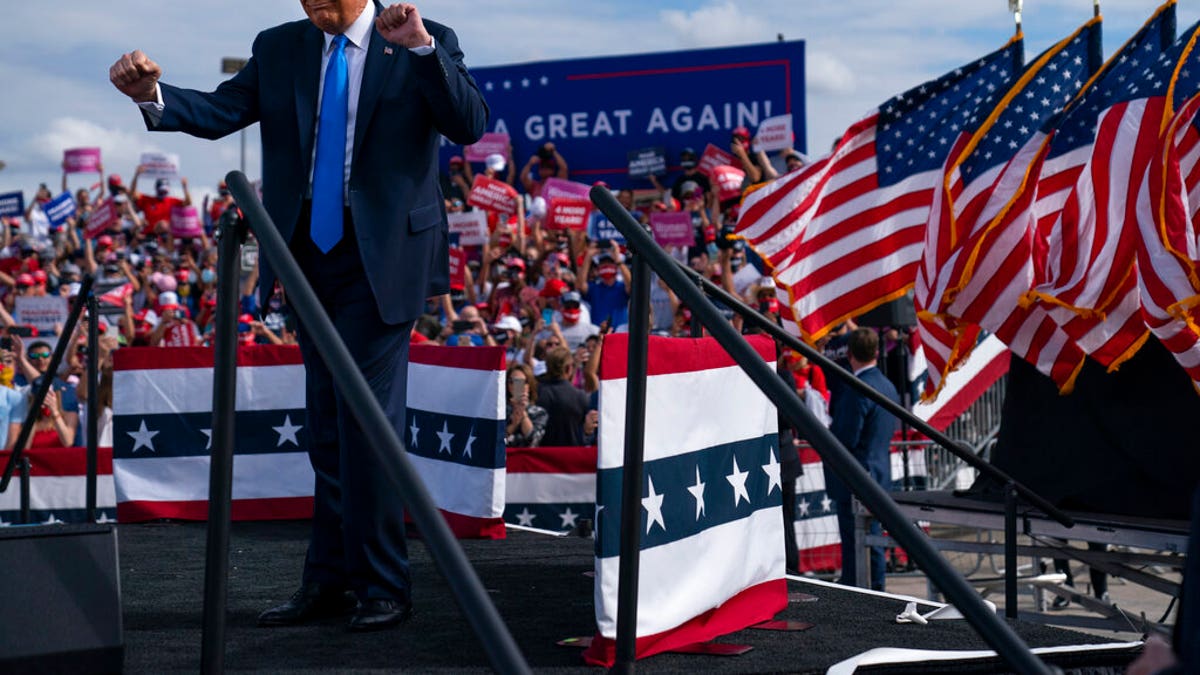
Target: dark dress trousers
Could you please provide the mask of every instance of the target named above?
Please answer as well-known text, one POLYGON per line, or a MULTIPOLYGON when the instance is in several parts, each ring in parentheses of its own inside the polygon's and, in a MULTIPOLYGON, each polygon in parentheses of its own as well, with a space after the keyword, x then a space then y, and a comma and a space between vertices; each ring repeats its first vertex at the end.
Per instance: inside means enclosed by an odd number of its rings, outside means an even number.
MULTIPOLYGON (((262 201, 401 438, 404 425, 409 329, 429 296, 448 292, 448 231, 436 164, 441 134, 458 145, 476 142, 484 131, 489 110, 467 68, 453 30, 429 20, 423 21, 437 48, 428 56, 389 43, 374 29, 367 46, 355 126, 343 239, 326 254, 310 243, 308 194, 312 167, 324 34, 306 19, 271 28, 257 35, 248 65, 209 94, 159 83, 165 109, 155 131, 178 131, 215 140, 256 122, 260 123, 263 160, 262 201)), ((366 446, 371 431, 359 428, 302 325, 298 335, 307 372, 307 432, 311 434, 310 457, 316 476, 313 532, 304 568, 304 581, 345 586, 363 599, 409 600, 409 574, 401 500, 366 446)), ((260 296, 264 307, 276 279, 268 260, 260 258, 260 296)))

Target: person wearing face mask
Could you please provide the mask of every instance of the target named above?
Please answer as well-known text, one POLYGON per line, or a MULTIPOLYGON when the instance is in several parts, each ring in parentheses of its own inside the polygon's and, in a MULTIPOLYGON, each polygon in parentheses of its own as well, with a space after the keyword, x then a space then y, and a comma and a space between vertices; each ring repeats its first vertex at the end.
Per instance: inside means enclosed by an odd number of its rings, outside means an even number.
POLYGON ((158 178, 155 183, 155 195, 146 195, 138 191, 139 178, 145 169, 144 165, 139 165, 131 182, 130 189, 133 201, 139 211, 145 215, 146 226, 150 231, 143 231, 143 236, 154 236, 153 228, 157 223, 170 220, 171 209, 178 206, 190 206, 192 202, 186 177, 179 177, 184 196, 182 200, 170 195, 170 180, 166 178, 158 178))
MULTIPOLYGON (((26 399, 14 386, 14 381, 17 358, 15 353, 9 348, 0 348, 0 447, 11 449, 12 445, 20 431, 20 427, 26 415, 27 407, 26 399)), ((5 341, 8 347, 12 347, 12 338, 1 338, 5 341)))
POLYGON ((609 241, 603 250, 594 243, 590 244, 588 254, 584 257, 579 276, 581 280, 589 278, 589 272, 592 266, 596 266, 596 279, 588 282, 582 297, 590 303, 592 324, 600 326, 606 323, 615 329, 628 324, 628 300, 630 284, 630 273, 623 256, 609 241))
POLYGON ((210 202, 208 194, 205 196, 203 212, 205 215, 205 231, 210 237, 220 218, 226 209, 234 204, 234 201, 230 191, 223 180, 218 186, 218 197, 210 202))
POLYGON ((24 218, 27 228, 22 233, 27 241, 32 242, 48 241, 50 237, 50 221, 43 208, 53 197, 47 185, 42 183, 24 213, 24 218))

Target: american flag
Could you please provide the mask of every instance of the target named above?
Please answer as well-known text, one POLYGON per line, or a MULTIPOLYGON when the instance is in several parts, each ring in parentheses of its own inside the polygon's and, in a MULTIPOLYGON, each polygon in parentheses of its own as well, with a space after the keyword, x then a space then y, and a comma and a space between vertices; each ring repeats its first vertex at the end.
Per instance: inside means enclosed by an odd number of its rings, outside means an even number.
MULTIPOLYGON (((787 606, 783 536, 781 460, 776 411, 767 398, 713 339, 650 338, 646 386, 645 458, 638 519, 641 534, 636 653, 638 658, 711 639, 765 621, 787 606)), ((612 665, 615 654, 623 460, 628 334, 606 335, 601 363, 601 415, 596 492, 595 610, 598 631, 584 657, 592 665, 612 665)), ((774 362, 775 344, 760 336, 752 336, 751 343, 766 362, 774 362)))
MULTIPOLYGON (((937 396, 946 375, 966 359, 981 335, 978 323, 964 319, 965 315, 980 320, 989 312, 1009 312, 1014 303, 1007 308, 992 301, 995 292, 963 295, 962 315, 949 309, 972 276, 978 262, 979 246, 1009 198, 1026 178, 1030 151, 1028 144, 1042 124, 1062 110, 1102 61, 1100 44, 1101 22, 1096 17, 1037 57, 1025 70, 1011 88, 990 94, 962 131, 946 161, 944 182, 936 192, 925 237, 925 246, 917 276, 914 295, 930 377, 926 385, 930 397, 937 396)), ((1008 254, 1017 258, 1030 255, 1028 246, 1017 246, 1008 254)), ((1011 294, 1024 292, 1028 287, 1018 285, 1006 290, 1011 294)))
POLYGON ((1016 36, 1001 49, 891 99, 847 131, 831 154, 761 187, 746 197, 737 231, 774 268, 777 281, 786 290, 802 335, 811 340, 818 339, 840 322, 904 294, 913 283, 924 242, 924 232, 935 189, 940 183, 943 163, 954 141, 987 96, 1010 87, 1023 64, 1023 38, 1016 36))
POLYGON ((1172 353, 1200 392, 1200 253, 1196 218, 1200 211, 1200 129, 1197 125, 1200 108, 1200 67, 1196 46, 1199 23, 1181 38, 1183 57, 1175 69, 1162 112, 1162 123, 1167 126, 1160 143, 1159 151, 1151 164, 1146 185, 1150 218, 1140 217, 1137 259, 1142 316, 1154 334, 1172 353))
POLYGON ((1151 159, 1157 150, 1166 90, 1183 45, 1175 42, 1175 2, 1164 3, 1129 42, 1116 54, 1059 120, 1049 139, 1046 164, 1067 158, 1080 168, 1058 213, 1038 212, 1038 232, 1047 245, 1034 253, 1035 286, 1031 295, 1044 304, 1051 316, 1088 355, 1111 370, 1134 354, 1149 335, 1140 314, 1135 266, 1139 217, 1151 218, 1139 197, 1151 159))

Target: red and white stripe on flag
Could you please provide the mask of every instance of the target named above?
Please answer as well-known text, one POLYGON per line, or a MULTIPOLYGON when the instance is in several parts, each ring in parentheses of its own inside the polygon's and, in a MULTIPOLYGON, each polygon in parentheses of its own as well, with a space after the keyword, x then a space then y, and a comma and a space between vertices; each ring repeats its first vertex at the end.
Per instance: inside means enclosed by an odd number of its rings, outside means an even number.
POLYGON ((505 350, 499 347, 458 348, 433 345, 414 345, 410 349, 405 440, 410 460, 455 535, 461 538, 504 538, 505 476, 505 350))
POLYGON ((1200 133, 1195 125, 1200 108, 1200 93, 1188 100, 1170 119, 1157 156, 1149 170, 1148 187, 1152 219, 1149 223, 1139 219, 1138 274, 1142 314, 1148 326, 1188 374, 1196 388, 1200 392, 1200 255, 1197 220, 1200 215, 1200 133))
MULTIPOLYGON (((638 521, 641 534, 636 653, 638 658, 707 640, 769 619, 787 605, 783 545, 782 491, 776 408, 713 339, 650 338, 647 379, 644 468, 638 521)), ((601 366, 601 415, 597 480, 596 635, 584 658, 591 664, 612 664, 615 648, 627 371, 628 335, 605 336, 601 366)), ((754 336, 750 342, 766 362, 774 363, 776 349, 769 339, 754 336)))
MULTIPOLYGON (((86 449, 79 447, 30 448, 24 454, 30 461, 30 486, 29 503, 32 523, 86 522, 86 486, 87 466, 86 449)), ((116 503, 112 471, 111 448, 98 448, 97 463, 96 503, 99 522, 115 521, 116 503)), ((0 527, 16 523, 20 512, 21 490, 15 478, 9 489, 0 494, 0 527)), ((12 451, 0 451, 0 467, 7 466, 12 451)))

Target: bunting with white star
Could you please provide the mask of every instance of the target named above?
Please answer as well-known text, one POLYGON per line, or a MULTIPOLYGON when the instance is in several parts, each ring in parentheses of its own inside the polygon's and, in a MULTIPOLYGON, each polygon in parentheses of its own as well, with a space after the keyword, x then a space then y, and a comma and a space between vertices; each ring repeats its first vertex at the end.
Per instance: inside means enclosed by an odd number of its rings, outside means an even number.
POLYGON ((410 348, 406 428, 403 439, 411 461, 456 536, 463 538, 504 538, 505 482, 505 350, 499 347, 456 348, 432 345, 415 345, 410 348))
MULTIPOLYGON (((29 458, 31 464, 29 493, 30 509, 30 523, 86 523, 86 452, 84 448, 35 447, 27 450, 23 455, 29 458)), ((97 522, 116 522, 116 504, 113 481, 111 449, 99 447, 97 467, 97 522)), ((21 489, 14 480, 12 488, 0 494, 0 528, 19 523, 21 489)), ((0 467, 7 464, 11 451, 0 451, 0 467)))
MULTIPOLYGON (((639 658, 689 644, 703 642, 771 618, 787 605, 784 565, 781 467, 776 408, 713 339, 650 338, 646 391, 645 453, 639 519, 641 543, 636 652, 639 658)), ((584 657, 592 664, 612 664, 616 625, 628 335, 606 335, 601 363, 600 430, 597 478, 595 596, 597 634, 584 657)), ((767 338, 750 339, 762 359, 774 365, 774 344, 767 338)))
MULTIPOLYGON (((112 471, 119 519, 123 522, 168 518, 192 520, 206 520, 212 438, 213 350, 206 348, 126 348, 114 352, 114 402, 112 471)), ((239 347, 237 382, 237 410, 232 512, 234 520, 310 518, 314 479, 306 451, 304 373, 299 352, 295 347, 257 346, 239 347)))
POLYGON ((506 502, 504 519, 507 523, 541 530, 568 531, 581 526, 581 520, 594 520, 597 449, 595 446, 565 447, 506 448, 506 502))

